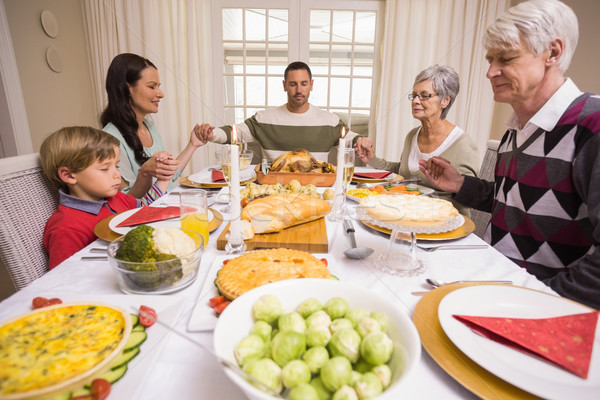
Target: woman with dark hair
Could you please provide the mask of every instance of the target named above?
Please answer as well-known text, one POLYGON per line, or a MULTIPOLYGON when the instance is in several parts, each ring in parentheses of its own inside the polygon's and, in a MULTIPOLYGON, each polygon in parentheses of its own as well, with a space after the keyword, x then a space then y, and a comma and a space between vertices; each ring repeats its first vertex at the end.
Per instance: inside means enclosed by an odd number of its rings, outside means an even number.
POLYGON ((120 160, 119 169, 122 175, 121 191, 131 194, 139 199, 147 193, 154 198, 158 197, 168 190, 172 189, 173 184, 187 164, 196 148, 204 144, 198 133, 199 125, 196 125, 191 135, 190 140, 183 152, 175 159, 170 153, 166 152, 160 136, 155 125, 147 116, 158 111, 159 102, 164 96, 160 86, 158 71, 154 64, 147 59, 132 53, 123 53, 114 58, 108 70, 106 81, 106 88, 108 96, 108 103, 100 118, 104 131, 120 139, 120 160))

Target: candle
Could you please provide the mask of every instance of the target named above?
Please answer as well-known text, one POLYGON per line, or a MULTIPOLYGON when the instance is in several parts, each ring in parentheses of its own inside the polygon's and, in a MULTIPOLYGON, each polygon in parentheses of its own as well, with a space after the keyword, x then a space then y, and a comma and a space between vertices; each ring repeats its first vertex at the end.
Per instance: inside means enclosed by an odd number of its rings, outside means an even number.
POLYGON ((239 152, 239 146, 237 146, 237 135, 235 126, 234 124, 232 132, 231 146, 229 144, 231 160, 231 175, 230 179, 231 185, 231 211, 230 240, 233 239, 233 242, 238 243, 243 241, 243 238, 241 230, 241 222, 240 187, 239 152))
POLYGON ((338 144, 337 162, 336 171, 336 177, 334 189, 334 210, 339 210, 343 202, 343 183, 344 161, 344 150, 346 146, 346 142, 345 138, 346 132, 344 128, 342 128, 342 132, 338 144))

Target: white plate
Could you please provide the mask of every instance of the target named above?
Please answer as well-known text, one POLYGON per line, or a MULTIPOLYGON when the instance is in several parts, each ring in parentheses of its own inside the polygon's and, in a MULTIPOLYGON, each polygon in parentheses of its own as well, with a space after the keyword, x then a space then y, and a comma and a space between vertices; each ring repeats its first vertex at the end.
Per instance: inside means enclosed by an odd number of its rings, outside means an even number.
MULTIPOLYGON (((209 171, 210 168, 219 168, 219 166, 212 166, 212 167, 204 169, 197 173, 192 174, 187 178, 192 182, 200 184, 213 184, 216 183, 212 181, 212 169, 209 171)), ((253 169, 250 166, 245 169, 240 171, 240 181, 244 181, 252 179, 255 174, 253 169)))
MULTIPOLYGON (((417 188, 421 191, 421 195, 426 196, 431 194, 434 193, 434 189, 427 187, 419 185, 411 184, 410 184, 406 186, 413 188, 417 188)), ((361 199, 350 195, 347 195, 347 199, 357 202, 360 202, 361 199)), ((376 184, 372 184, 370 185, 366 185, 369 186, 376 186, 376 184)))
MULTIPOLYGON (((118 227, 117 225, 124 221, 140 209, 141 208, 135 208, 137 209, 132 209, 119 214, 109 221, 109 228, 114 232, 123 235, 127 234, 129 231, 138 226, 139 225, 118 227)), ((181 228, 181 222, 179 217, 174 217, 169 219, 149 223, 145 224, 155 228, 157 227, 166 228, 181 228)), ((209 222, 215 217, 210 209, 208 211, 208 218, 209 222)))
POLYGON ((589 308, 560 297, 522 288, 507 286, 491 286, 487 285, 462 288, 450 293, 441 301, 438 310, 438 316, 444 331, 456 346, 474 361, 495 375, 524 390, 541 397, 549 399, 598 399, 600 391, 600 329, 597 328, 589 372, 587 379, 583 379, 555 365, 530 356, 479 335, 453 317, 454 314, 499 317, 530 318, 548 318, 594 311, 589 308))
MULTIPOLYGON (((213 330, 217 322, 217 317, 215 312, 208 302, 212 297, 218 296, 218 291, 214 283, 218 272, 222 266, 225 259, 231 259, 237 257, 233 255, 228 256, 217 256, 214 260, 207 274, 188 324, 188 331, 206 331, 213 330)), ((335 275, 339 278, 332 268, 332 258, 327 254, 313 254, 317 259, 326 258, 328 263, 328 268, 331 274, 335 275)))

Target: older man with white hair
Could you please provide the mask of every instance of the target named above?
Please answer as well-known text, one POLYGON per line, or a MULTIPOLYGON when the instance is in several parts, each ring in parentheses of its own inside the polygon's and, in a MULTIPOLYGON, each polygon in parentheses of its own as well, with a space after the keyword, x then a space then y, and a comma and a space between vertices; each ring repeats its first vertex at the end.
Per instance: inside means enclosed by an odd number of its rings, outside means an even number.
POLYGON ((491 245, 564 296, 600 310, 600 160, 600 96, 581 92, 571 79, 564 76, 576 47, 578 36, 578 21, 573 11, 559 0, 530 0, 511 8, 488 28, 484 40, 489 66, 487 76, 492 86, 495 101, 511 104, 514 112, 507 123, 508 129, 501 140, 495 172, 495 182, 489 182, 473 177, 462 175, 444 158, 434 158, 420 162, 420 167, 430 181, 440 189, 455 193, 454 200, 477 209, 492 212, 485 238, 491 245))

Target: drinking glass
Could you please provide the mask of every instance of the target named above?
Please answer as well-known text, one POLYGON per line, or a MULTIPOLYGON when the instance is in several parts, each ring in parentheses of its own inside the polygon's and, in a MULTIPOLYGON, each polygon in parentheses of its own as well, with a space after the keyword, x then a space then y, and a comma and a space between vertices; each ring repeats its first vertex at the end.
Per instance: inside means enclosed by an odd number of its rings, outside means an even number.
POLYGON ((202 236, 204 243, 204 248, 206 248, 209 239, 208 216, 208 208, 207 191, 200 189, 181 192, 180 197, 180 210, 181 228, 198 232, 202 236))

